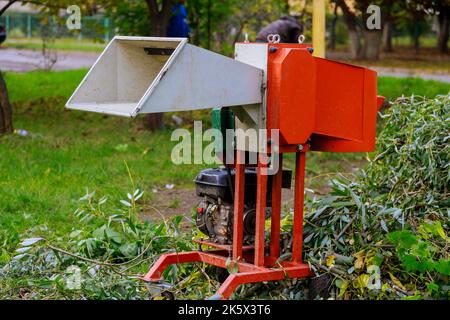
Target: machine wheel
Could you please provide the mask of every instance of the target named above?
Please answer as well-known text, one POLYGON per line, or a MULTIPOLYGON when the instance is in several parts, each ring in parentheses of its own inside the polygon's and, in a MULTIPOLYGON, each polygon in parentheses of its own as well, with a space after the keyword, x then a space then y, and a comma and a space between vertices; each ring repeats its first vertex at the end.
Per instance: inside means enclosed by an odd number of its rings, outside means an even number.
POLYGON ((162 300, 175 300, 175 297, 173 293, 169 291, 164 291, 161 293, 161 297, 165 298, 162 300))
POLYGON ((169 291, 164 291, 157 295, 150 293, 149 296, 149 300, 175 300, 175 297, 173 293, 169 291))
POLYGON ((328 274, 322 274, 324 275, 310 279, 308 299, 309 298, 311 300, 323 298, 321 299, 328 299, 330 295, 330 290, 332 282, 332 277, 328 274))

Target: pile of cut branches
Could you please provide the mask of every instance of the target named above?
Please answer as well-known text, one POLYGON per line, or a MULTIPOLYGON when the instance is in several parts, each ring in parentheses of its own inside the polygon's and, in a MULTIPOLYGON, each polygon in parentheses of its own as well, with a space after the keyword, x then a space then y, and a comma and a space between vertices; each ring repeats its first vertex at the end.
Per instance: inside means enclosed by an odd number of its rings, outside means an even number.
MULTIPOLYGON (((74 214, 74 226, 70 232, 57 233, 53 230, 48 230, 43 226, 37 226, 22 236, 25 240, 18 240, 17 236, 9 237, 4 234, 0 234, 0 241, 3 245, 0 257, 0 299, 148 299, 153 297, 148 291, 145 284, 139 277, 146 273, 161 253, 193 250, 191 235, 181 232, 182 216, 160 222, 144 221, 138 216, 140 207, 138 203, 143 193, 137 190, 128 194, 126 200, 115 201, 104 197, 97 197, 95 192, 87 194, 80 199, 80 207, 74 214)), ((171 289, 175 293, 182 292, 191 298, 199 298, 198 292, 194 292, 189 286, 202 288, 205 293, 209 293, 208 284, 203 278, 203 270, 196 266, 174 266, 166 271, 164 276, 167 280, 177 284, 171 289)))
POLYGON ((397 99, 384 116, 385 124, 377 143, 378 153, 355 181, 350 181, 343 178, 332 180, 333 190, 329 197, 309 201, 304 230, 304 242, 307 259, 318 275, 328 274, 332 276, 331 297, 345 299, 383 299, 450 298, 449 278, 450 274, 450 208, 449 188, 450 176, 450 135, 449 131, 450 103, 449 96, 441 96, 431 99, 414 97, 397 99))

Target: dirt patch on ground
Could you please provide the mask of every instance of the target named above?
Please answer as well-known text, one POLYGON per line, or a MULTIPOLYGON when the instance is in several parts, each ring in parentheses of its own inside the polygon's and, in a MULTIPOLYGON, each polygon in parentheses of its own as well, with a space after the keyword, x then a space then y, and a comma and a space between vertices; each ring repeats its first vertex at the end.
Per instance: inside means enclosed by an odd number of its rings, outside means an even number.
POLYGON ((167 189, 163 190, 159 190, 153 194, 153 200, 151 201, 151 205, 146 205, 144 208, 143 217, 156 221, 169 218, 180 215, 182 215, 190 218, 192 215, 192 210, 197 206, 201 199, 195 195, 195 189, 167 189))

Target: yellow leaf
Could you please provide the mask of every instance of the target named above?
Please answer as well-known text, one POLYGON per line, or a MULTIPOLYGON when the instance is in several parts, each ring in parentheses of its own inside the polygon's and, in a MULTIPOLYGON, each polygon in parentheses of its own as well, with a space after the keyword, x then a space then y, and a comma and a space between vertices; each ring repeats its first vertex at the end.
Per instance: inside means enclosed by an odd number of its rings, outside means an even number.
POLYGON ((342 285, 341 285, 339 294, 339 298, 342 298, 344 295, 347 289, 349 284, 348 281, 343 281, 342 285))
POLYGON ((364 292, 364 290, 367 286, 368 282, 370 278, 371 277, 367 274, 362 274, 357 278, 357 282, 358 288, 362 291, 360 292, 364 292))
POLYGON ((334 255, 330 255, 326 257, 326 263, 327 267, 332 268, 334 266, 334 262, 336 257, 334 255))
POLYGON ((356 259, 354 263, 355 270, 356 269, 362 269, 364 266, 364 261, 365 255, 363 250, 353 255, 356 259))
POLYGON ((442 238, 443 239, 447 241, 449 241, 450 238, 447 237, 443 228, 440 223, 435 225, 438 225, 436 226, 437 232, 442 238))
POLYGON ((271 228, 271 219, 269 219, 265 221, 265 230, 270 230, 271 228))
POLYGON ((366 266, 369 266, 373 264, 372 261, 375 256, 375 251, 371 250, 366 254, 365 258, 365 262, 366 266))
POLYGON ((393 283, 401 289, 405 291, 406 291, 406 289, 403 285, 392 273, 388 272, 389 275, 393 283))

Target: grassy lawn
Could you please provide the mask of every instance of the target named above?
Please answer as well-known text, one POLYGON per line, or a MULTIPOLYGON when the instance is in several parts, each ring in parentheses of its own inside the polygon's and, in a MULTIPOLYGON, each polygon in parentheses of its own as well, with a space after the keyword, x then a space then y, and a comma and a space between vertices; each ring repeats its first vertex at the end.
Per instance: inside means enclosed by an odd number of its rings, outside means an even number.
POLYGON ((28 136, 11 135, 0 139, 0 149, 0 228, 21 231, 31 226, 40 224, 55 225, 62 228, 69 227, 67 223, 68 216, 77 206, 76 200, 86 193, 87 189, 116 197, 125 196, 132 188, 125 164, 126 161, 132 173, 136 185, 146 191, 146 200, 151 200, 153 188, 172 183, 179 187, 187 187, 195 176, 199 168, 194 166, 173 166, 170 158, 172 145, 169 131, 153 134, 142 130, 142 121, 82 112, 68 111, 63 107, 67 99, 81 80, 86 70, 62 72, 34 72, 26 74, 7 74, 7 80, 15 111, 15 128, 22 128, 30 131, 28 136))
MULTIPOLYGON (((98 52, 102 52, 106 45, 105 43, 101 42, 95 42, 91 40, 81 40, 69 38, 61 39, 56 39, 54 43, 49 44, 49 48, 65 51, 75 51, 98 52)), ((20 49, 24 49, 41 50, 42 46, 42 40, 38 38, 8 38, 4 45, 4 46, 9 47, 20 49)))
POLYGON ((446 83, 432 80, 425 80, 418 78, 401 78, 403 79, 392 77, 380 77, 378 83, 378 90, 379 94, 391 99, 402 96, 403 95, 407 96, 412 94, 416 95, 429 97, 433 97, 439 94, 446 94, 450 92, 450 83, 446 83))
MULTIPOLYGON (((82 112, 64 110, 65 102, 81 80, 86 70, 59 72, 34 72, 23 74, 8 73, 6 79, 14 106, 15 128, 28 130, 28 136, 11 135, 0 139, 0 229, 19 233, 34 226, 45 225, 51 229, 67 229, 71 227, 71 214, 78 206, 77 200, 89 190, 116 198, 123 198, 132 188, 125 161, 129 167, 137 187, 145 190, 145 202, 150 203, 155 196, 152 190, 156 188, 165 188, 165 184, 175 184, 175 188, 193 188, 192 180, 199 170, 207 166, 197 165, 174 166, 170 159, 172 147, 176 142, 170 142, 170 130, 152 134, 143 129, 143 117, 132 121, 128 119, 82 112)), ((312 154, 307 166, 310 187, 319 188, 319 180, 312 177, 326 173, 351 171, 353 165, 359 166, 364 163, 365 154, 312 154)), ((379 82, 379 93, 391 98, 405 94, 415 93, 429 96, 450 91, 450 85, 433 81, 381 78, 379 82)), ((204 112, 196 115, 203 117, 210 117, 204 112)), ((181 212, 191 208, 180 208, 181 212)), ((287 164, 292 163, 292 159, 288 159, 287 164)))

